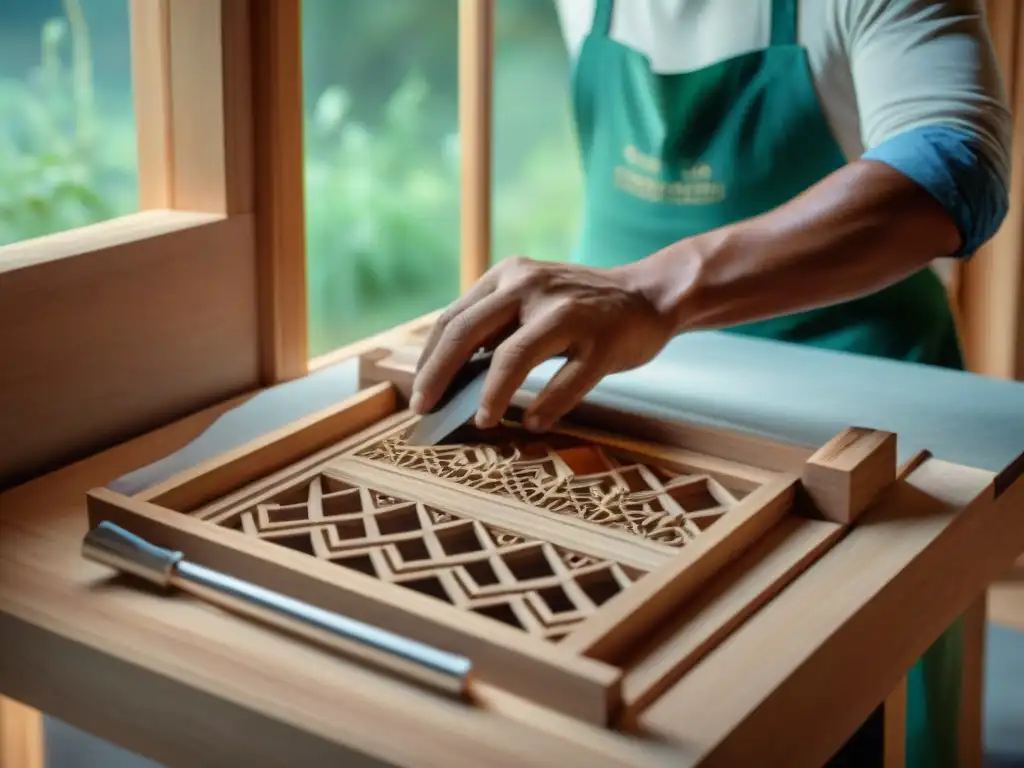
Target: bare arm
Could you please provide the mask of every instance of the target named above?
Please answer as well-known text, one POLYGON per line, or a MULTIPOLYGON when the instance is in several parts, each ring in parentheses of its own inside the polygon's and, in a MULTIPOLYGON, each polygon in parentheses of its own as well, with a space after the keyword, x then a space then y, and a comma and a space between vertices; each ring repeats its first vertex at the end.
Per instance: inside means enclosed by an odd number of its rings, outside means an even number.
POLYGON ((927 266, 933 259, 954 254, 962 245, 956 222, 938 201, 911 179, 886 165, 871 161, 857 161, 832 174, 800 196, 768 214, 680 242, 622 270, 623 281, 643 292, 672 325, 673 332, 725 327, 839 303, 878 291, 927 266))
POLYGON ((652 358, 672 336, 683 331, 729 326, 836 303, 876 291, 924 267, 931 259, 955 252, 961 239, 952 217, 928 192, 899 172, 881 163, 862 161, 843 168, 786 205, 760 217, 681 241, 631 265, 605 270, 581 266, 516 259, 500 263, 444 314, 426 344, 415 383, 414 410, 428 411, 441 396, 461 364, 476 349, 500 339, 476 423, 484 427, 495 425, 532 368, 551 357, 562 354, 569 359, 527 412, 528 426, 542 431, 567 412, 605 375, 639 366, 652 358))

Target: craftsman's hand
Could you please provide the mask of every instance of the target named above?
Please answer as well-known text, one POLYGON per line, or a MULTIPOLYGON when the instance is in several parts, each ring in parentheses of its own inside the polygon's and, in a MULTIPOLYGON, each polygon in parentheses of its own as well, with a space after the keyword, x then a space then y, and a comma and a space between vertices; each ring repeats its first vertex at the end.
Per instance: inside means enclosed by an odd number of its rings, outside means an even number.
POLYGON ((496 426, 531 369, 548 359, 559 355, 568 359, 525 413, 525 427, 543 432, 572 408, 606 375, 642 365, 659 352, 673 334, 673 325, 633 283, 630 268, 600 269, 561 263, 539 262, 524 258, 512 258, 499 263, 444 313, 433 329, 419 361, 411 407, 421 414, 429 411, 442 396, 456 372, 477 349, 497 345, 476 418, 478 427, 496 426))

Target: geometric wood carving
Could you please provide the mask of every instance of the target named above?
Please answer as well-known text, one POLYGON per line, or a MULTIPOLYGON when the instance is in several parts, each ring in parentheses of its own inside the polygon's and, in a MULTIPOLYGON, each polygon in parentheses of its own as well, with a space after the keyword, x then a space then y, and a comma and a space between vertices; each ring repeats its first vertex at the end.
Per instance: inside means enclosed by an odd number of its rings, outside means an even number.
MULTIPOLYGON (((681 423, 637 426, 624 417, 614 434, 594 427, 615 412, 560 425, 544 435, 532 434, 510 421, 488 431, 463 426, 441 446, 412 447, 403 440, 419 418, 400 409, 393 383, 383 382, 317 416, 298 421, 129 499, 106 493, 90 498, 90 522, 113 518, 130 529, 133 518, 158 546, 190 546, 211 568, 219 566, 300 599, 313 599, 352 617, 471 658, 476 679, 572 716, 607 725, 622 699, 623 679, 636 649, 689 603, 710 580, 788 517, 793 517, 799 473, 813 451, 681 423)), ((658 656, 657 669, 629 694, 636 702, 693 663, 693 650, 658 656)), ((736 625, 729 614, 695 620, 691 643, 719 642, 736 625)), ((855 475, 864 441, 824 469, 855 475)), ((820 553, 816 550, 773 579, 779 589, 820 553)))
POLYGON ((557 436, 546 440, 524 439, 513 430, 506 428, 487 435, 487 442, 463 443, 426 448, 404 445, 402 435, 390 436, 356 453, 361 457, 421 472, 474 489, 512 498, 558 515, 570 516, 602 526, 622 530, 642 538, 677 547, 692 541, 736 504, 739 500, 717 481, 705 474, 682 475, 633 461, 620 462, 610 450, 557 436))
POLYGON ((324 473, 270 497, 245 510, 222 517, 222 523, 243 532, 444 601, 455 607, 487 616, 546 640, 557 640, 641 575, 636 569, 560 547, 426 505, 364 487, 355 487, 324 473))

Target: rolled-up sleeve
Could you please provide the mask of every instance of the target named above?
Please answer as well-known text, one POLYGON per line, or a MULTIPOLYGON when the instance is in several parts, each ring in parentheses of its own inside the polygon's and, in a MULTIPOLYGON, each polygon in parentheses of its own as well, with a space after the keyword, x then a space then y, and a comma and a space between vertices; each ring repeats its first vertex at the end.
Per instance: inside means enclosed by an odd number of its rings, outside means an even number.
POLYGON ((1011 118, 996 57, 986 25, 982 0, 846 0, 841 16, 856 93, 865 150, 863 158, 885 163, 912 178, 938 200, 955 220, 961 235, 961 248, 951 256, 968 257, 996 233, 1007 213, 1010 164, 1011 118))

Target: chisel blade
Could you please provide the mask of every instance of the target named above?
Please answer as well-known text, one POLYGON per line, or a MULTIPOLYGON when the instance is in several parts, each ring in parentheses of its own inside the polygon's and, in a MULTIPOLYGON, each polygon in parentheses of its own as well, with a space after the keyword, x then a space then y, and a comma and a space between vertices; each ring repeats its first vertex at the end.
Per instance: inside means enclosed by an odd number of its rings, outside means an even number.
POLYGON ((482 352, 471 358, 454 378, 445 395, 432 411, 421 416, 406 439, 406 443, 413 446, 427 447, 439 444, 460 427, 472 419, 479 407, 489 366, 493 355, 493 352, 482 352))

